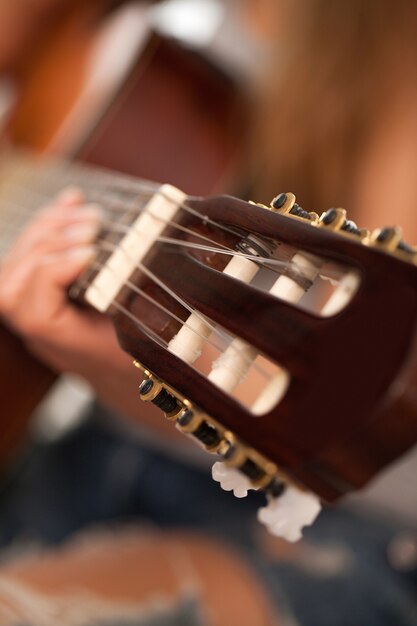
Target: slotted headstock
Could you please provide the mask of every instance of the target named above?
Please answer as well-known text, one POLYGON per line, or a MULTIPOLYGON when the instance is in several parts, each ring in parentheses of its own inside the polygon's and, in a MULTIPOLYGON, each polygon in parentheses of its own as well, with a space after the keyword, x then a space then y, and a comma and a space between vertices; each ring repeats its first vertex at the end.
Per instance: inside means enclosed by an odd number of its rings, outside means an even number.
POLYGON ((140 393, 143 400, 155 402, 178 427, 247 475, 256 486, 278 493, 284 480, 305 487, 329 501, 366 483, 377 471, 417 442, 417 397, 412 387, 417 383, 417 368, 414 336, 417 319, 417 271, 415 250, 403 243, 399 229, 384 229, 371 235, 346 219, 345 211, 333 208, 319 217, 298 207, 292 194, 280 194, 268 208, 229 197, 186 199, 162 230, 110 310, 123 348, 135 358, 144 375, 140 393), (315 290, 317 281, 324 283, 320 291, 315 290), (239 388, 244 401, 233 392, 239 388), (256 392, 261 377, 265 384, 256 392))

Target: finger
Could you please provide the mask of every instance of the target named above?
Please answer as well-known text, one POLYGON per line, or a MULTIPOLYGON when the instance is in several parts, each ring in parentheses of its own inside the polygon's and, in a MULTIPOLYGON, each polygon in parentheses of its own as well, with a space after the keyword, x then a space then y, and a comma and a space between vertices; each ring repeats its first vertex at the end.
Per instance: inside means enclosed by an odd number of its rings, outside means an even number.
POLYGON ((27 224, 27 230, 35 226, 41 226, 47 229, 58 229, 66 225, 68 222, 86 219, 91 216, 101 220, 103 217, 103 212, 100 206, 95 203, 84 203, 71 206, 53 204, 46 207, 32 220, 27 224))
POLYGON ((56 197, 56 203, 60 206, 67 206, 69 207, 85 203, 85 197, 82 191, 78 187, 72 186, 68 186, 59 193, 56 197))
POLYGON ((3 266, 11 263, 15 264, 33 253, 45 254, 67 248, 78 241, 83 244, 95 238, 99 230, 102 217, 102 212, 98 206, 90 204, 81 206, 66 214, 55 213, 51 210, 34 220, 16 241, 2 262, 3 266))
MULTIPOLYGON (((58 232, 54 232, 47 238, 42 237, 37 241, 32 242, 32 247, 24 247, 24 256, 23 263, 31 256, 46 257, 87 244, 92 244, 96 240, 101 227, 99 222, 93 217, 89 218, 85 217, 81 220, 73 222, 69 222, 67 226, 58 232)), ((13 260, 16 260, 16 255, 13 260)))
POLYGON ((53 323, 57 320, 70 305, 67 298, 67 289, 87 265, 91 262, 95 255, 95 249, 91 246, 80 246, 67 251, 49 255, 41 258, 35 257, 18 268, 10 279, 0 281, 0 314, 5 321, 21 334, 31 337, 38 337, 47 336, 53 323))
POLYGON ((131 359, 122 352, 117 340, 114 329, 109 319, 100 314, 88 310, 82 311, 74 307, 67 307, 49 330, 48 336, 41 338, 32 337, 27 340, 28 347, 41 358, 58 370, 73 371, 88 378, 97 368, 97 364, 108 361, 110 353, 113 366, 117 363, 122 367, 127 360, 130 365, 131 359))
POLYGON ((52 253, 44 256, 38 268, 38 272, 43 272, 43 283, 49 285, 51 290, 61 289, 62 290, 67 288, 94 259, 96 255, 96 248, 91 245, 78 245, 56 253, 52 253))
POLYGON ((86 203, 86 200, 84 195, 80 189, 74 186, 70 186, 61 191, 56 196, 35 212, 34 219, 36 219, 40 216, 46 215, 49 213, 54 214, 65 213, 86 203))

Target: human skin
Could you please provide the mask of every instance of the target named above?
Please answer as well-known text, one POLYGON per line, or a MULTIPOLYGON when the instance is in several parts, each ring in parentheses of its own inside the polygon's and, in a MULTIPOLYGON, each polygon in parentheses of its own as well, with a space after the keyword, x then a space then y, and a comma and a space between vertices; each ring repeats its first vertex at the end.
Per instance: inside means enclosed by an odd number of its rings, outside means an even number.
POLYGON ((86 205, 80 191, 71 189, 63 192, 54 202, 39 213, 16 240, 12 248, 0 264, 0 317, 5 324, 22 337, 30 351, 41 360, 58 372, 70 372, 82 377, 89 382, 102 402, 131 419, 171 437, 180 437, 171 424, 162 419, 158 410, 139 401, 137 391, 140 375, 132 363, 132 358, 120 349, 111 320, 92 310, 79 308, 67 298, 67 289, 91 260, 94 254, 93 243, 100 223, 100 212, 98 206, 86 205))

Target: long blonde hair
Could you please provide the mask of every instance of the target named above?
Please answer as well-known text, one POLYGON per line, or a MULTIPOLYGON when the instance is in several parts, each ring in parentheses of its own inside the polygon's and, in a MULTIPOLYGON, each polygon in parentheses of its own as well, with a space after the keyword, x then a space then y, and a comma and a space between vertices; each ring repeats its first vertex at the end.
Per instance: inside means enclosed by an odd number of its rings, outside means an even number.
POLYGON ((256 196, 264 202, 280 191, 293 190, 301 204, 310 209, 324 209, 330 206, 346 205, 355 213, 353 188, 361 156, 378 119, 390 113, 390 106, 400 86, 407 82, 417 84, 417 3, 409 0, 297 0, 297 14, 289 26, 285 40, 278 47, 275 62, 270 69, 261 104, 257 112, 252 158, 256 196))

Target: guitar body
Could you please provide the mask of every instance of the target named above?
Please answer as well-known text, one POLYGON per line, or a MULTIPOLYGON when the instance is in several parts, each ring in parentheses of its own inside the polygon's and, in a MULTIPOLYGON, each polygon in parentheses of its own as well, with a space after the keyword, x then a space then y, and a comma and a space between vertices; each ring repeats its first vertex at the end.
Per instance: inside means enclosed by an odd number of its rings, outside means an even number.
MULTIPOLYGON (((243 127, 244 109, 239 91, 233 81, 200 55, 184 48, 175 41, 164 38, 140 25, 145 19, 144 14, 107 17, 103 21, 94 3, 76 3, 54 23, 54 28, 34 52, 19 78, 19 98, 8 123, 7 136, 12 144, 44 153, 70 155, 86 162, 153 180, 167 180, 194 194, 206 194, 233 184, 237 171, 237 156, 243 127), (110 84, 105 80, 97 85, 88 75, 101 53, 105 61, 98 60, 98 70, 102 75, 109 58, 124 51, 123 29, 132 18, 136 20, 139 42, 135 45, 130 28, 130 63, 119 63, 119 73, 110 84), (113 29, 112 20, 118 22, 113 29)), ((9 427, 3 427, 0 445, 0 458, 6 462, 17 446, 32 411, 56 376, 31 356, 17 339, 1 326, 0 331, 0 362, 3 420, 9 427)))

